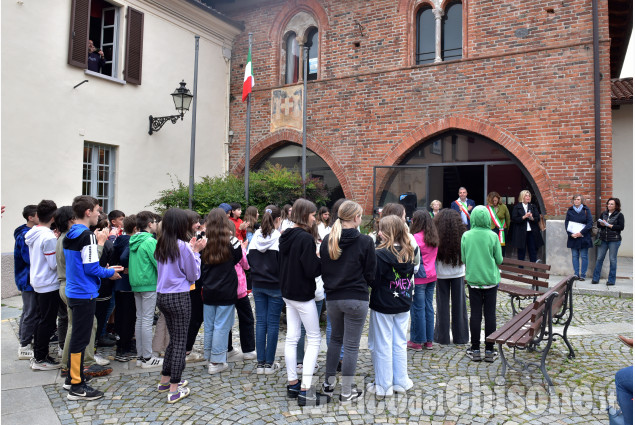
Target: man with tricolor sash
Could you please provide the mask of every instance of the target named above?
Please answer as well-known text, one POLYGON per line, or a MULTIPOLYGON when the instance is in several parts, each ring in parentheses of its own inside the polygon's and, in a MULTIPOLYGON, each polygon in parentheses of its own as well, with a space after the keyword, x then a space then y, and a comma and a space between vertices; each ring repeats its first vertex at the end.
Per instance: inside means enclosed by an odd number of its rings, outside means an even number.
POLYGON ((470 215, 472 210, 475 206, 475 202, 472 200, 467 198, 467 191, 465 187, 460 187, 458 192, 459 198, 451 203, 451 208, 460 213, 463 222, 466 226, 469 231, 470 228, 470 215))

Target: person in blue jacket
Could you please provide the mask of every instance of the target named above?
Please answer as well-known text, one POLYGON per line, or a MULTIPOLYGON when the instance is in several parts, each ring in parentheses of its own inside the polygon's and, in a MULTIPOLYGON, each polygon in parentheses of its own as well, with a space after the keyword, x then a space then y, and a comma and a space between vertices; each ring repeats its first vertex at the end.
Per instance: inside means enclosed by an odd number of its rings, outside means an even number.
POLYGON ((39 224, 36 205, 28 205, 24 207, 22 214, 26 223, 15 229, 14 234, 15 243, 14 248, 14 276, 16 285, 21 294, 23 305, 23 310, 20 317, 19 328, 19 332, 20 346, 18 350, 18 359, 23 360, 28 360, 33 357, 33 349, 32 344, 35 328, 37 324, 39 315, 37 311, 36 294, 30 284, 30 262, 29 249, 25 242, 25 235, 32 227, 39 224))
POLYGON ((81 195, 76 197, 73 201, 72 207, 76 217, 76 221, 67 234, 63 242, 63 248, 66 261, 66 275, 67 283, 65 289, 69 307, 72 311, 72 331, 70 340, 68 365, 69 373, 63 387, 69 391, 68 400, 95 400, 103 397, 104 393, 87 385, 83 371, 84 351, 90 340, 96 304, 95 298, 99 295, 100 278, 121 279, 119 272, 124 271, 122 266, 100 267, 99 262, 98 246, 95 234, 89 230, 89 226, 96 226, 99 219, 99 205, 97 199, 90 196, 81 195))
POLYGON ((565 228, 567 232, 567 247, 571 249, 574 273, 577 279, 581 281, 585 280, 588 267, 588 250, 592 245, 591 233, 593 222, 592 213, 584 203, 582 195, 576 194, 572 198, 573 205, 567 211, 565 221, 565 228), (583 226, 579 231, 572 232, 569 228, 570 223, 578 223, 583 226))
POLYGON ((467 198, 467 189, 464 187, 460 187, 458 192, 459 198, 451 203, 451 208, 460 213, 463 222, 468 230, 470 229, 470 215, 472 210, 476 205, 474 201, 467 198))

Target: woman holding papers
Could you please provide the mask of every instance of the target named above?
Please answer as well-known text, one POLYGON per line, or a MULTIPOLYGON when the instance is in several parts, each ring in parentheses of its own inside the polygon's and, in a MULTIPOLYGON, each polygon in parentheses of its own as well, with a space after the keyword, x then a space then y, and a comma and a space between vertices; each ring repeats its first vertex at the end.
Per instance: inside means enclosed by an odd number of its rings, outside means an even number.
POLYGON ((568 236, 567 247, 571 249, 574 273, 577 279, 581 281, 585 280, 588 267, 588 249, 592 246, 591 231, 593 223, 592 214, 588 207, 583 204, 584 200, 581 195, 575 194, 572 198, 573 205, 567 211, 565 221, 565 227, 568 236), (580 268, 580 258, 582 263, 580 268))

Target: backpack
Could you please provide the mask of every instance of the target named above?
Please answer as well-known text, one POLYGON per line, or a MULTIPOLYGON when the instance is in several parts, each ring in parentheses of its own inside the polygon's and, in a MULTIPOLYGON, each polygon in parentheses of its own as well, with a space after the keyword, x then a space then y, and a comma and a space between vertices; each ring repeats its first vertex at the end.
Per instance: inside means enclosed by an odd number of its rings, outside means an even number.
POLYGON ((421 254, 420 264, 419 268, 417 272, 414 276, 416 278, 426 278, 427 276, 424 265, 423 260, 423 255, 421 254))

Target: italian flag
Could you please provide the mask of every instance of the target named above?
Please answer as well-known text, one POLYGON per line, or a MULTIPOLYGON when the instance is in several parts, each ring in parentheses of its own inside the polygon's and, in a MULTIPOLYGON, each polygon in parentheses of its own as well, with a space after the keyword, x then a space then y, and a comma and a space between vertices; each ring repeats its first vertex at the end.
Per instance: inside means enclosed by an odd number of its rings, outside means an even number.
POLYGON ((252 91, 252 87, 254 86, 254 79, 252 73, 251 47, 250 46, 244 77, 243 88, 242 101, 244 102, 252 91))

